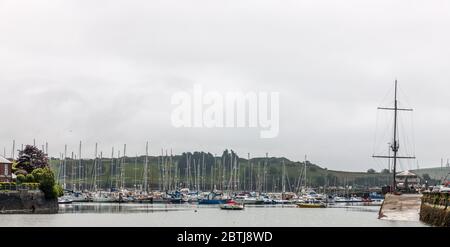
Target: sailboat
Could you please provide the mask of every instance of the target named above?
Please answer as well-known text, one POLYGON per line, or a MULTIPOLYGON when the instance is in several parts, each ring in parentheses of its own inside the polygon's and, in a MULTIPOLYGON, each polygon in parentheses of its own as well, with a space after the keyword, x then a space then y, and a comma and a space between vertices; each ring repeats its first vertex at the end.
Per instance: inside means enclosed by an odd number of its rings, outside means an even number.
POLYGON ((414 109, 399 108, 398 103, 398 83, 396 79, 395 82, 394 103, 394 107, 378 107, 379 110, 384 110, 393 111, 394 113, 393 139, 390 144, 390 148, 394 155, 373 155, 372 158, 381 158, 386 159, 393 160, 393 182, 390 187, 389 192, 394 193, 394 194, 399 192, 398 188, 398 184, 396 180, 397 172, 397 165, 399 159, 415 159, 415 156, 399 156, 400 144, 399 140, 398 117, 400 111, 407 111, 411 112, 414 109))

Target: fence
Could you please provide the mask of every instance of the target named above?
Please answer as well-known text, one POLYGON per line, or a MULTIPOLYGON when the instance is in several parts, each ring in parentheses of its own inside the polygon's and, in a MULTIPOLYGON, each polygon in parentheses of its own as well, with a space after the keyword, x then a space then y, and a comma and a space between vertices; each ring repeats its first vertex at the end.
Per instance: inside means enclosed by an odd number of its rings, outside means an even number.
POLYGON ((38 190, 39 188, 39 183, 22 183, 18 184, 13 182, 3 182, 1 183, 0 184, 0 191, 7 191, 26 190, 38 190))

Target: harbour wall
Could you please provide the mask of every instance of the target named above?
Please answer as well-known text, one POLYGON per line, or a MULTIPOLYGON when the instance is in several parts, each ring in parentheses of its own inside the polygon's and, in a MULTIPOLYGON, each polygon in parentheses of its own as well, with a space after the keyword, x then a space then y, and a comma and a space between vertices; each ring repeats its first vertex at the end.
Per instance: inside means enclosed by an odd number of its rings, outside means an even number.
POLYGON ((43 192, 39 190, 17 190, 15 191, 0 191, 0 214, 27 214, 31 213, 44 214, 50 214, 57 213, 59 208, 57 199, 52 199, 50 200, 46 199, 43 192))
POLYGON ((449 193, 424 193, 422 199, 420 214, 420 220, 425 223, 431 225, 441 227, 450 227, 450 217, 449 198, 449 193))

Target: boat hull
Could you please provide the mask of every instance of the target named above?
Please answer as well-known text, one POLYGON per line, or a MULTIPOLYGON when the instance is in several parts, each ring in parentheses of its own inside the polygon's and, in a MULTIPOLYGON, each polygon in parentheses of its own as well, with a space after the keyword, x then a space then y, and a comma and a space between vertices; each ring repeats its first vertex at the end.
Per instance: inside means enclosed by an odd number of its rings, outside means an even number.
POLYGON ((213 205, 224 204, 229 200, 215 199, 211 200, 205 199, 203 200, 199 200, 198 203, 204 205, 213 205))
POLYGON ((326 205, 324 204, 319 204, 303 203, 298 203, 297 206, 299 208, 326 208, 326 205))
POLYGON ((221 205, 220 208, 223 210, 243 210, 244 208, 244 206, 242 205, 229 205, 223 204, 225 205, 221 205))

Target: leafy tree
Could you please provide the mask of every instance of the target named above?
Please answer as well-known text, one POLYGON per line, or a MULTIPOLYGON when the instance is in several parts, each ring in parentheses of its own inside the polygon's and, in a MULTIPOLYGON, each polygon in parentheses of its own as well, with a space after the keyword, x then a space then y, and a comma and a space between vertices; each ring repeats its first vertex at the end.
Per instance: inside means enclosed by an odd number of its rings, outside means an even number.
POLYGON ((371 168, 372 169, 368 169, 367 172, 367 173, 371 174, 375 174, 377 172, 375 170, 371 168))
POLYGON ((26 173, 31 173, 37 168, 44 168, 49 167, 49 163, 47 155, 36 147, 31 145, 27 145, 24 149, 23 151, 19 151, 19 157, 17 161, 16 169, 26 171, 26 173))
POLYGON ((32 173, 31 173, 39 184, 39 189, 44 192, 46 198, 49 199, 53 199, 57 197, 58 197, 58 191, 55 191, 55 182, 54 173, 47 167, 43 168, 38 168, 32 171, 32 173))
POLYGON ((381 174, 388 174, 391 172, 387 169, 383 169, 381 172, 381 174))
POLYGON ((55 184, 53 188, 53 190, 54 196, 59 197, 64 195, 64 191, 61 185, 59 184, 55 184))

